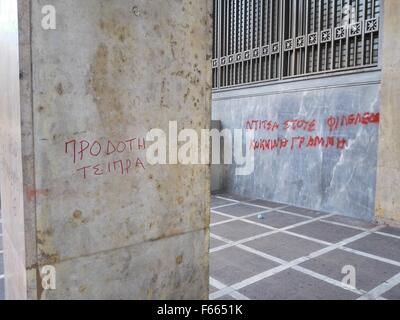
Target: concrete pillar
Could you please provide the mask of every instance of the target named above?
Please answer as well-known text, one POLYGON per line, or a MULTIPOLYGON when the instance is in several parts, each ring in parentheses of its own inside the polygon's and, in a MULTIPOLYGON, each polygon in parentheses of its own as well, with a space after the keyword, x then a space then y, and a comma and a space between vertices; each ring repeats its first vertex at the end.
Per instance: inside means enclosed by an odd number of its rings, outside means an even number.
POLYGON ((400 27, 400 1, 396 0, 384 0, 384 22, 383 33, 384 31, 382 54, 382 68, 381 111, 381 118, 378 161, 377 188, 376 197, 376 215, 379 220, 391 224, 400 225, 400 116, 400 88, 399 84, 400 78, 399 72, 400 68, 400 41, 398 34, 400 27))
POLYGON ((0 110, 1 132, 1 179, 2 213, 4 217, 4 242, 6 295, 8 299, 200 299, 208 298, 209 166, 149 165, 145 156, 148 145, 144 140, 149 129, 159 128, 168 133, 169 121, 177 121, 179 128, 208 128, 210 121, 210 103, 211 1, 169 0, 68 0, 0 0, 0 63, 6 72, 0 74, 2 92, 0 110), (55 30, 52 19, 53 7, 56 13, 55 30), (51 277, 55 269, 56 288, 51 277), (19 30, 17 23, 17 2, 19 11, 19 30))

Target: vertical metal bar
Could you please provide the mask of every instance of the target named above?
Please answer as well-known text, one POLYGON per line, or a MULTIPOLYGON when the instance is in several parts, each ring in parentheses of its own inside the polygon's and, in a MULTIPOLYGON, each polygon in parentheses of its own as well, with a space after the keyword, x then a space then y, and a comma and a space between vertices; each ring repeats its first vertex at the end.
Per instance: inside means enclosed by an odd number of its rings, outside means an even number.
MULTIPOLYGON (((361 65, 364 66, 365 64, 365 34, 364 29, 362 33, 362 37, 361 56, 361 65)), ((367 21, 367 16, 366 12, 368 3, 368 1, 361 0, 363 1, 362 13, 361 20, 363 20, 365 24, 366 19, 367 21)), ((365 26, 364 27, 365 29, 365 26)))
POLYGON ((320 70, 320 64, 321 60, 320 58, 321 52, 321 48, 320 37, 321 33, 322 17, 322 1, 324 0, 319 0, 319 6, 318 23, 318 31, 319 37, 318 41, 317 58, 317 72, 321 71, 320 70))
POLYGON ((307 73, 308 69, 308 43, 309 25, 309 0, 306 0, 305 19, 305 50, 304 69, 304 74, 307 73))
POLYGON ((262 56, 263 36, 264 31, 263 27, 264 23, 263 24, 264 16, 264 0, 260 0, 259 5, 260 3, 259 10, 259 58, 258 75, 258 79, 259 81, 262 80, 262 56))
MULTIPOLYGON (((355 36, 354 39, 354 52, 353 56, 354 62, 354 68, 357 64, 357 58, 358 40, 358 36, 355 36)), ((355 0, 355 4, 356 22, 360 21, 359 20, 359 8, 358 3, 359 5, 359 0, 355 0)))
POLYGON ((249 45, 248 49, 251 53, 250 54, 251 57, 248 68, 248 81, 251 82, 253 81, 253 60, 252 55, 254 31, 254 0, 250 0, 248 11, 249 11, 249 45))
MULTIPOLYGON (((371 35, 370 52, 370 64, 373 64, 373 60, 374 44, 374 34, 372 31, 371 35)), ((375 16, 375 1, 377 0, 372 0, 371 17, 372 18, 376 17, 375 16)))
MULTIPOLYGON (((292 1, 291 2, 291 21, 292 25, 290 38, 295 39, 296 35, 297 23, 297 2, 300 0, 296 0, 292 1), (294 2, 294 6, 293 3, 293 1, 294 2)), ((289 75, 289 76, 295 74, 295 43, 293 43, 293 48, 290 52, 291 58, 290 63, 291 61, 291 69, 289 75)))
MULTIPOLYGON (((225 56, 226 58, 229 53, 229 0, 225 0, 225 5, 224 9, 225 13, 224 21, 225 31, 225 56)), ((225 86, 228 86, 229 84, 229 70, 228 64, 226 64, 225 69, 225 86)))
MULTIPOLYGON (((345 50, 346 54, 345 56, 346 60, 346 64, 345 67, 348 68, 349 66, 349 53, 350 43, 349 45, 350 39, 349 34, 350 30, 348 30, 346 37, 346 52, 345 50)), ((351 11, 351 4, 349 0, 349 7, 351 11)), ((346 23, 348 24, 348 20, 346 23)))
POLYGON ((280 26, 279 30, 278 35, 280 35, 279 39, 280 43, 280 54, 279 52, 280 58, 279 62, 280 64, 279 74, 279 78, 281 81, 283 76, 284 56, 284 49, 283 51, 284 46, 283 45, 284 41, 285 25, 284 21, 286 12, 285 13, 285 8, 286 6, 284 5, 286 0, 279 0, 281 5, 280 9, 280 18, 279 20, 280 26))
MULTIPOLYGON (((241 51, 243 52, 245 49, 245 22, 244 1, 246 0, 241 0, 241 27, 242 31, 241 46, 241 51)), ((241 65, 241 83, 244 83, 244 62, 242 58, 241 65)))
POLYGON ((233 0, 234 7, 233 22, 233 50, 232 54, 234 55, 233 72, 233 85, 236 85, 237 83, 237 76, 236 71, 237 63, 235 62, 236 58, 235 56, 237 52, 237 35, 238 37, 237 28, 237 0, 233 0))
POLYGON ((269 25, 270 25, 269 30, 269 51, 268 60, 269 65, 268 72, 268 79, 272 79, 273 74, 272 73, 272 57, 273 59, 271 52, 273 40, 273 24, 274 20, 273 16, 274 12, 274 5, 273 1, 275 0, 268 0, 269 8, 269 14, 270 18, 269 25))
POLYGON ((221 11, 220 13, 221 0, 217 0, 217 18, 218 38, 217 59, 218 59, 217 76, 217 88, 219 89, 221 86, 221 69, 220 65, 221 49, 221 11))
MULTIPOLYGON (((326 5, 326 29, 329 29, 330 23, 330 2, 333 0, 327 0, 325 4, 323 5, 326 5)), ((329 69, 329 42, 325 43, 325 71, 328 71, 329 69)), ((333 39, 333 36, 332 37, 333 39)))

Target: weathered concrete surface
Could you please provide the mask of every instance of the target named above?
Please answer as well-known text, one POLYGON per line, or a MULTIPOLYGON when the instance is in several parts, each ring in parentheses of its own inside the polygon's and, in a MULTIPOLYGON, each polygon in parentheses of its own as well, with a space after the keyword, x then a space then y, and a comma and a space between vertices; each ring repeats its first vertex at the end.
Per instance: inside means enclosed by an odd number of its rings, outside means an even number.
POLYGON ((398 133, 400 129, 400 110, 399 106, 400 94, 399 80, 400 58, 399 54, 400 48, 400 41, 398 35, 400 23, 398 18, 400 14, 400 2, 393 0, 384 0, 384 31, 382 65, 382 91, 381 96, 382 104, 381 108, 382 112, 380 130, 377 186, 376 199, 376 214, 377 218, 391 224, 395 224, 400 225, 400 141, 398 133))
MULTIPOLYGON (((178 121, 180 127, 199 129, 209 127, 210 113, 209 57, 211 38, 211 1, 131 1, 123 0, 49 1, 33 0, 31 14, 26 13, 30 6, 25 6, 21 26, 29 25, 25 19, 32 19, 32 48, 24 52, 26 59, 21 61, 22 82, 21 105, 33 121, 25 123, 23 154, 26 180, 24 193, 25 223, 27 294, 29 298, 112 298, 124 299, 159 298, 200 299, 208 297, 209 168, 205 166, 150 166, 146 164, 143 138, 150 129, 159 128, 168 133, 168 121, 178 121), (43 293, 37 273, 41 266, 55 265, 57 272, 57 290, 43 293), (53 4, 57 11, 57 29, 46 31, 41 28, 42 6, 53 4), (77 148, 88 143, 95 146, 90 155, 90 147, 82 157, 73 150, 75 140, 77 148), (121 140, 127 144, 125 152, 108 154, 121 140), (30 76, 30 58, 32 62, 32 87, 26 78, 30 76)), ((13 289, 11 284, 6 287, 7 298, 25 298, 13 289)))
POLYGON ((0 0, 0 7, 0 122, 0 183, 3 224, 3 240, 5 267, 7 274, 5 280, 10 295, 24 300, 27 296, 27 285, 25 267, 25 245, 24 226, 23 171, 22 165, 21 124, 20 94, 18 50, 18 19, 17 0, 0 0))
POLYGON ((331 116, 335 117, 368 112, 379 113, 379 88, 380 77, 379 72, 366 72, 359 74, 290 82, 246 89, 221 92, 213 95, 213 120, 221 120, 223 129, 245 129, 247 120, 270 120, 280 124, 279 130, 270 131, 264 130, 256 130, 255 139, 289 139, 287 148, 261 151, 257 150, 255 154, 255 172, 248 176, 236 176, 234 164, 228 169, 225 181, 226 191, 246 196, 279 202, 312 209, 325 211, 372 221, 374 214, 378 129, 379 125, 375 123, 367 125, 347 125, 331 132, 326 120, 331 116), (326 143, 329 136, 346 140, 346 147, 342 149, 331 147, 327 148, 319 146, 307 147, 309 136, 324 138, 326 143), (285 130, 283 125, 286 120, 316 120, 315 130, 285 130), (297 146, 291 151, 292 139, 300 136, 307 138, 300 150, 297 146))

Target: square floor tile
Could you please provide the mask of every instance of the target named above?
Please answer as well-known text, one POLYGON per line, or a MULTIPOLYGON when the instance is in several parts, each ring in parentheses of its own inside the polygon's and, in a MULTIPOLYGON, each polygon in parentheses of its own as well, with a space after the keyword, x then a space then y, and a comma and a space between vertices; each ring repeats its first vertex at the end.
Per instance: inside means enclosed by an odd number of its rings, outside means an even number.
POLYGON ((291 269, 289 269, 244 288, 238 291, 253 300, 354 300, 360 296, 353 293, 325 282, 291 269))
POLYGON ((213 197, 211 199, 211 208, 220 207, 218 206, 223 206, 231 204, 235 204, 235 202, 229 201, 226 200, 213 197))
POLYGON ((287 261, 291 261, 310 254, 323 248, 324 246, 320 244, 296 237, 289 235, 281 233, 270 235, 250 242, 246 242, 244 245, 278 258, 287 261))
POLYGON ((262 273, 279 265, 276 263, 256 255, 240 249, 236 247, 232 247, 216 252, 210 254, 210 276, 215 279, 226 285, 232 285, 242 281, 260 273, 262 273))
POLYGON ((246 220, 248 220, 260 223, 275 228, 284 228, 302 222, 307 221, 308 219, 284 213, 283 212, 273 211, 274 212, 270 212, 262 214, 263 218, 264 219, 259 219, 258 216, 251 217, 246 220))
POLYGON ((216 293, 214 292, 220 291, 218 289, 210 285, 209 288, 209 294, 216 293))
POLYGON ((230 215, 237 217, 240 217, 245 216, 259 212, 265 211, 265 210, 261 208, 248 205, 240 204, 236 204, 236 205, 225 207, 220 208, 216 210, 216 211, 230 215))
POLYGON ((342 274, 343 267, 348 266, 352 266, 355 268, 356 284, 356 288, 361 290, 370 291, 400 272, 400 267, 398 267, 375 260, 340 250, 336 250, 308 261, 300 265, 301 266, 321 274, 339 281, 342 281, 346 274, 342 274))
POLYGON ((210 240, 210 249, 212 249, 225 245, 226 243, 222 241, 212 238, 210 240))
POLYGON ((234 221, 211 227, 211 233, 222 237, 229 240, 237 241, 251 237, 272 231, 272 229, 267 228, 240 221, 234 221))
POLYGON ((3 238, 4 237, 0 236, 0 251, 4 250, 3 249, 3 238))
POLYGON ((0 254, 0 275, 3 275, 4 273, 4 265, 3 261, 4 255, 2 254, 0 254))
POLYGON ((400 300, 400 284, 399 284, 381 296, 384 298, 391 300, 400 300))
POLYGON ((362 231, 346 227, 334 225, 319 221, 316 221, 311 223, 289 230, 292 232, 303 235, 320 240, 332 243, 336 243, 341 241, 352 237, 358 234, 362 233, 362 231))
POLYGON ((349 244, 345 246, 347 247, 364 252, 371 254, 400 262, 400 239, 393 238, 391 237, 378 234, 371 234, 371 235, 349 244))
POLYGON ((285 211, 298 214, 307 216, 315 218, 323 215, 327 215, 327 213, 324 213, 317 211, 309 209, 292 206, 289 206, 281 210, 285 211))
POLYGON ((249 203, 260 206, 262 206, 273 209, 284 207, 288 206, 286 205, 270 201, 263 200, 259 199, 255 200, 249 201, 249 203))
POLYGON ((388 227, 390 226, 386 227, 378 231, 381 232, 386 233, 397 236, 400 236, 400 229, 392 227, 388 227))
POLYGON ((211 224, 217 223, 229 220, 233 219, 213 212, 211 212, 211 224))
POLYGON ((351 226, 358 227, 366 229, 371 229, 377 226, 376 225, 376 224, 366 221, 352 218, 338 215, 337 215, 324 219, 320 220, 323 221, 328 221, 335 222, 348 225, 351 226))

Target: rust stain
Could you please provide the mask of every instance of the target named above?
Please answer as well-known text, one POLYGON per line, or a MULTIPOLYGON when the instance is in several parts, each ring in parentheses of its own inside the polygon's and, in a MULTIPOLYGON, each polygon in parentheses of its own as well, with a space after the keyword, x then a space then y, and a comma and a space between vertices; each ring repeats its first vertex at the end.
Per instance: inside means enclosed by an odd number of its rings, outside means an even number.
POLYGON ((80 210, 76 210, 73 214, 74 219, 80 220, 82 217, 82 212, 80 210))
POLYGON ((62 83, 59 83, 56 87, 57 94, 58 93, 61 97, 64 93, 64 89, 62 83))
POLYGON ((385 211, 379 203, 376 206, 376 217, 381 219, 385 217, 385 211))
MULTIPOLYGON (((109 50, 105 44, 100 44, 97 51, 90 69, 90 76, 87 82, 87 92, 92 95, 93 99, 97 106, 98 112, 105 129, 106 128, 112 131, 113 129, 127 125, 126 117, 124 117, 123 106, 120 100, 120 94, 111 84, 113 81, 109 74, 110 63, 109 50)), ((119 65, 120 69, 123 66, 119 65)))
POLYGON ((39 196, 43 196, 45 197, 49 195, 49 189, 35 189, 28 187, 26 189, 26 195, 29 202, 33 201, 39 196))
POLYGON ((183 256, 181 255, 179 256, 177 256, 176 259, 176 263, 177 265, 181 265, 183 262, 183 256))
POLYGON ((106 34, 112 37, 117 39, 121 42, 124 43, 127 39, 131 37, 131 34, 129 29, 124 25, 120 25, 115 18, 112 18, 108 20, 101 19, 99 22, 99 26, 102 31, 106 34))

